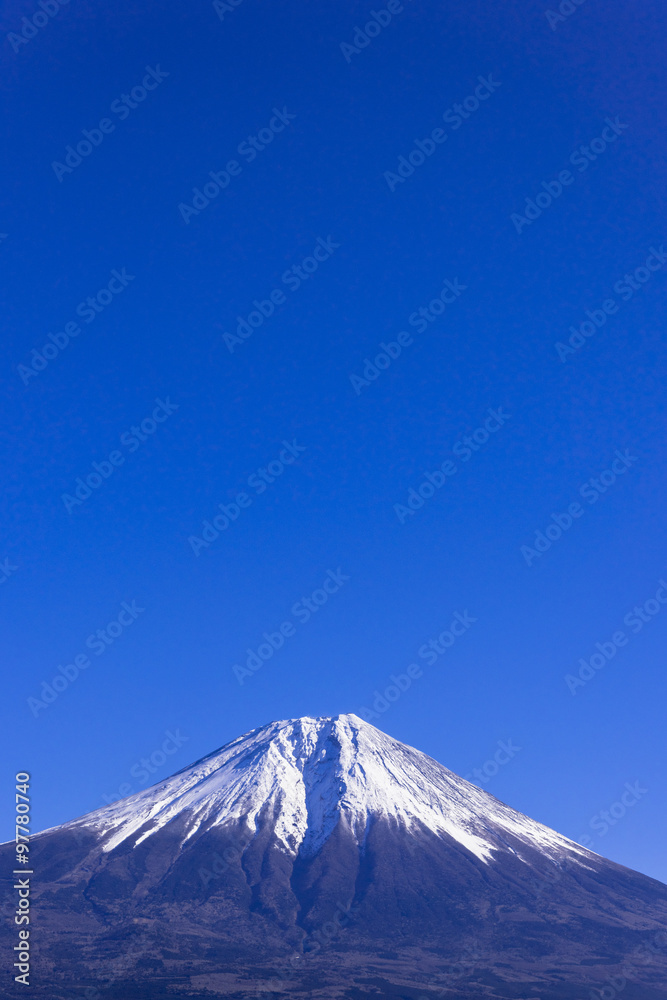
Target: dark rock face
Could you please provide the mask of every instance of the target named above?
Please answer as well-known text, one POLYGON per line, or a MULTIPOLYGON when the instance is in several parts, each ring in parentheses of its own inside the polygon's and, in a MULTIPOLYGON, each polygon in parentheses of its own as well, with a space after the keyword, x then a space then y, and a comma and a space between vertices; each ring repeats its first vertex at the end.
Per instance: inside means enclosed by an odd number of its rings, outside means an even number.
MULTIPOLYGON (((387 816, 371 818, 362 844, 343 817, 319 849, 290 852, 274 833, 275 812, 267 807, 256 830, 238 819, 221 825, 202 825, 192 834, 191 816, 183 812, 139 842, 144 826, 109 851, 106 833, 79 821, 34 837, 31 849, 34 894, 31 939, 34 943, 31 994, 56 1000, 152 1000, 169 997, 225 997, 248 1000, 268 993, 281 997, 338 998, 394 997, 409 1000, 615 1000, 667 1000, 667 886, 589 853, 583 866, 566 853, 558 860, 504 832, 505 851, 487 863, 452 837, 417 824, 409 828, 387 816)), ((12 845, 4 845, 0 872, 14 870, 12 845)), ((4 921, 7 953, 14 946, 15 929, 4 921)), ((11 875, 3 887, 4 899, 11 893, 11 875)))

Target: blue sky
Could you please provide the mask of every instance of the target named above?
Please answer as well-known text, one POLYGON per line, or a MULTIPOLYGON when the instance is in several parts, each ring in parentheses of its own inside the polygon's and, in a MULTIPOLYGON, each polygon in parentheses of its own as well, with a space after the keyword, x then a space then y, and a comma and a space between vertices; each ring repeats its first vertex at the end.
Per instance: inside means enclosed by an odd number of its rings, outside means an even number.
POLYGON ((143 10, 123 2, 109 10, 78 0, 31 24, 39 5, 11 0, 2 16, 6 148, 0 223, 4 292, 2 463, 4 488, 0 598, 5 670, 2 737, 6 782, 18 768, 33 774, 34 830, 65 821, 146 784, 146 765, 156 781, 245 731, 277 718, 375 711, 374 724, 464 774, 482 771, 481 785, 504 801, 623 864, 665 880, 664 671, 667 532, 662 515, 665 365, 663 327, 667 264, 662 173, 665 151, 663 72, 665 15, 659 4, 582 4, 558 21, 539 3, 472 2, 452 11, 421 2, 375 6, 356 2, 325 11, 290 2, 260 9, 255 0, 143 10), (614 806, 637 781, 642 791, 631 806, 614 806))

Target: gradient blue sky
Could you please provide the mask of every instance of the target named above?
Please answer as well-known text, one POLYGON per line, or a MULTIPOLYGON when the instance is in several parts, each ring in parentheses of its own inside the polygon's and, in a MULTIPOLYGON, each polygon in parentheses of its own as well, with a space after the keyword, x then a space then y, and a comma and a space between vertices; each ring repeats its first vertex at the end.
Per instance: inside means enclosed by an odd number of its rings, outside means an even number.
POLYGON ((11 838, 10 797, 16 768, 33 773, 35 831, 99 807, 123 785, 146 786, 129 772, 177 729, 188 739, 155 770, 156 780, 270 719, 358 712, 414 661, 424 672, 375 723, 464 775, 485 764, 508 738, 521 750, 482 786, 509 804, 621 863, 666 880, 664 738, 666 605, 634 635, 622 619, 654 597, 667 566, 663 489, 666 263, 626 301, 612 287, 665 241, 665 17, 663 5, 586 2, 552 30, 540 2, 410 3, 348 63, 340 48, 381 4, 271 5, 245 0, 220 19, 211 3, 104 6, 73 0, 15 52, 7 36, 39 7, 10 0, 2 15, 5 158, 0 222, 4 308, 1 457, 4 485, 1 561, 15 568, 0 586, 3 645, 3 838, 11 838), (21 366, 123 267, 134 279, 43 371, 23 384, 21 366), (188 539, 244 488, 254 501, 220 537, 196 556, 188 539), (178 207, 233 158, 243 166, 222 194, 186 224, 178 207), (585 513, 529 568, 520 548, 577 500, 585 513), (277 287, 286 301, 232 355, 222 337, 277 287), (297 629, 267 663, 240 686, 232 668, 286 620, 297 629), (632 639, 574 695, 564 678, 621 628, 632 639), (564 363, 553 346, 611 297, 620 309, 564 363), (414 342, 357 396, 349 378, 404 329, 414 342), (403 524, 394 508, 447 458, 458 472, 403 524), (27 703, 67 664, 87 650, 92 665, 36 717, 27 703), (575 179, 520 235, 510 217, 568 167, 575 179), (126 460, 85 502, 68 512, 62 497, 116 449, 126 460), (107 116, 116 128, 61 181, 51 165, 107 116), (448 138, 393 192, 384 176, 439 126, 448 138), (511 417, 467 463, 451 448, 499 406, 511 417), (339 568, 349 579, 308 622, 298 621, 292 606, 339 568), (610 467, 617 448, 637 459, 594 505, 580 497, 580 486, 610 467), (100 656, 85 644, 132 600, 145 611, 100 656), (251 163, 236 151, 240 143, 269 124, 276 107, 296 116, 251 163), (466 289, 422 334, 406 323, 439 293, 446 278, 466 289), (431 666, 417 651, 465 612, 478 620, 431 666), (289 291, 281 276, 312 253, 319 237, 340 245, 297 290, 289 291), (278 457, 285 439, 306 449, 260 496, 247 478, 278 457), (458 129, 442 118, 489 74, 501 85, 458 129), (109 109, 157 64, 168 76, 123 120, 109 109), (589 823, 638 780, 646 793, 602 836, 589 823), (120 437, 167 398, 179 408, 134 450, 120 437), (602 133, 607 117, 628 127, 582 172, 568 158, 602 133))

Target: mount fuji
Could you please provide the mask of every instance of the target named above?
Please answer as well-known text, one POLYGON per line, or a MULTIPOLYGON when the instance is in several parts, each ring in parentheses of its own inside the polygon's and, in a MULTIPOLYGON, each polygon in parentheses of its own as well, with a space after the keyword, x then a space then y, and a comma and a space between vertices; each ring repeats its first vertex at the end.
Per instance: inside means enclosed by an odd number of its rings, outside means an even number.
MULTIPOLYGON (((146 790, 31 838, 36 913, 33 996, 63 1000, 78 996, 91 1000, 224 997, 245 1000, 267 994, 328 1000, 391 997, 407 1000, 614 1000, 667 1000, 667 886, 606 860, 507 806, 419 751, 397 741, 353 715, 276 721, 246 734, 146 790)), ((12 845, 4 845, 2 872, 12 872, 12 845)))

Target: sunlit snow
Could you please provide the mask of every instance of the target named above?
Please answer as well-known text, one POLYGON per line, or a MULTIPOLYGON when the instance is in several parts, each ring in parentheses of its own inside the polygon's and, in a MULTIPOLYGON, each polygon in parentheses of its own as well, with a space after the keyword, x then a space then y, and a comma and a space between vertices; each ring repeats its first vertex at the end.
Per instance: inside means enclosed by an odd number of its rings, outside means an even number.
POLYGON ((423 753, 397 741, 352 714, 318 718, 277 721, 245 735, 158 784, 70 823, 67 827, 87 827, 105 835, 104 851, 110 851, 141 830, 137 845, 183 813, 185 820, 184 844, 204 827, 219 826, 241 820, 248 825, 251 835, 266 821, 273 823, 276 838, 290 854, 313 854, 322 846, 339 822, 346 824, 361 845, 372 822, 380 817, 415 830, 421 825, 434 833, 447 835, 485 863, 512 849, 505 842, 505 834, 512 833, 520 842, 558 859, 566 853, 585 864, 589 852, 544 826, 515 811, 453 773, 423 753))

